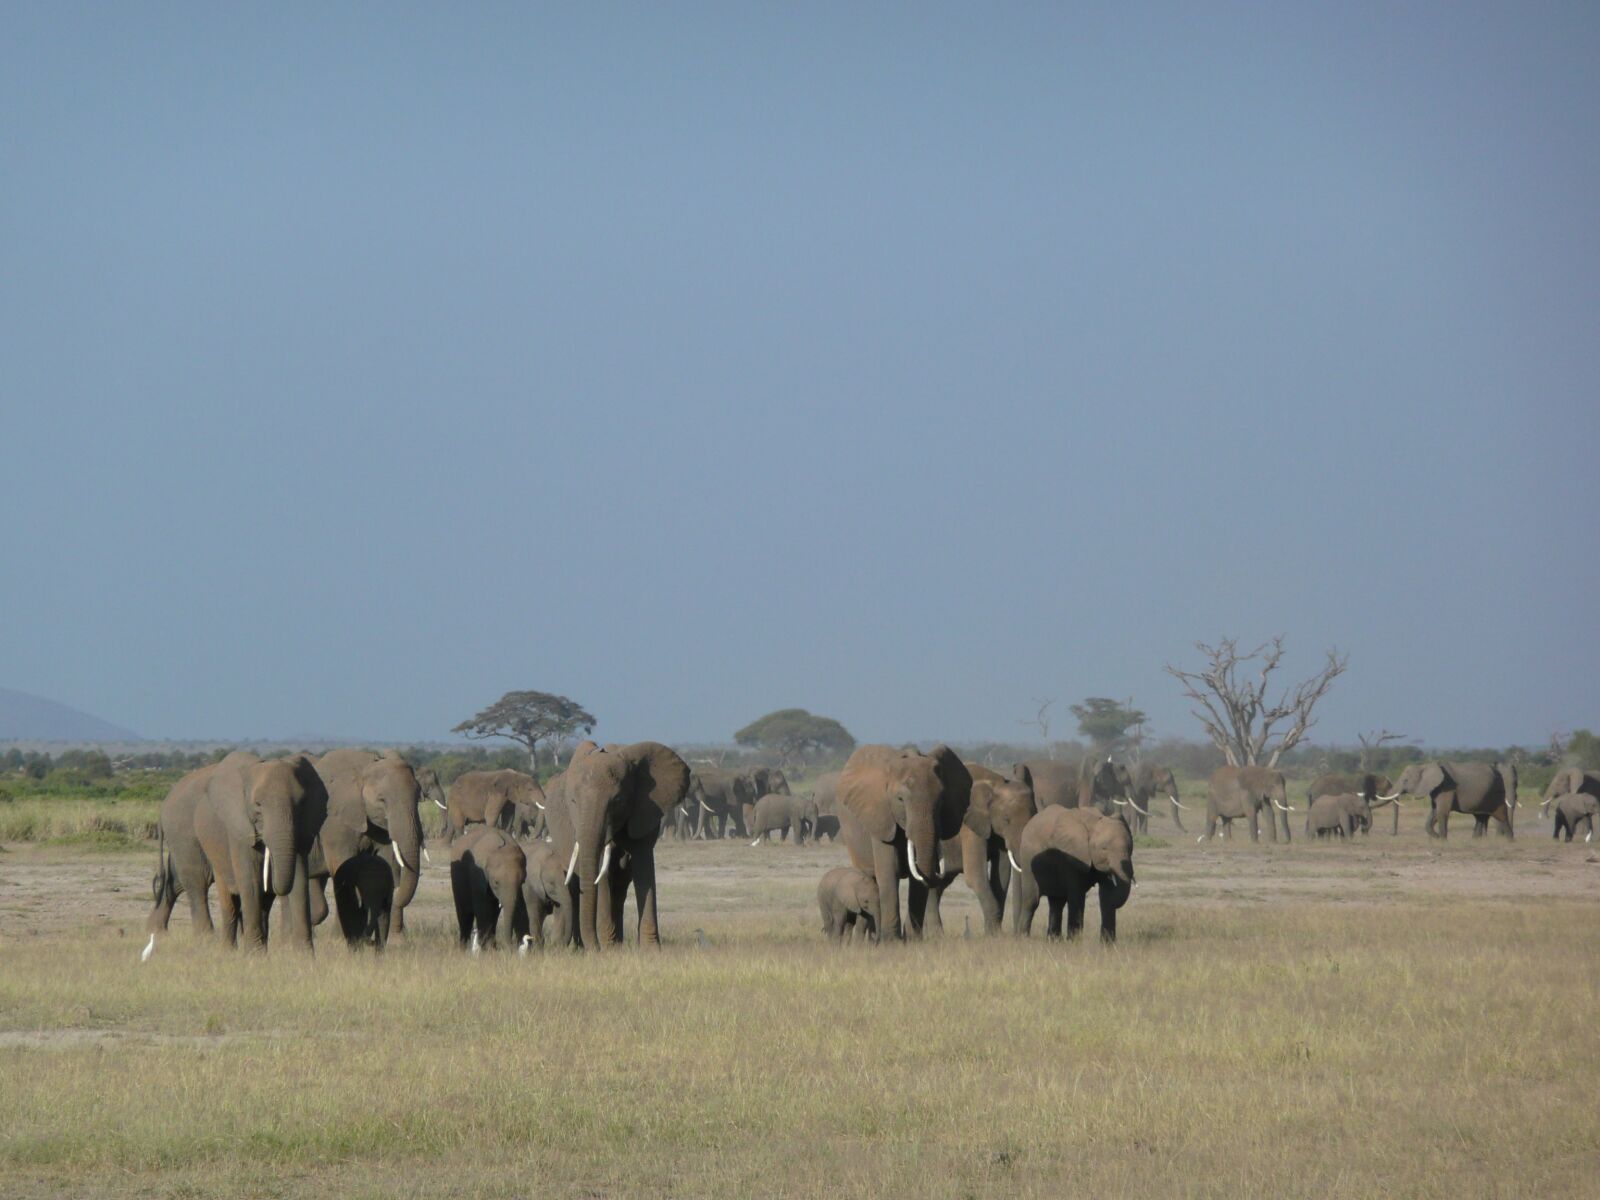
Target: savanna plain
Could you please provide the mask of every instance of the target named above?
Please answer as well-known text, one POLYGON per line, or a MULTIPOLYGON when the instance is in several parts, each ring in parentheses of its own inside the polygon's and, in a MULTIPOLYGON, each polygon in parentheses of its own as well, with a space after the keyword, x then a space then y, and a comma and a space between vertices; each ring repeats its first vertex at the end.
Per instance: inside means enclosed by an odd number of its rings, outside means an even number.
POLYGON ((1523 807, 1518 838, 1428 840, 1411 805, 1397 838, 1381 827, 1348 843, 1196 842, 1158 817, 1134 851, 1138 883, 1111 948, 1091 936, 1066 944, 1035 937, 982 939, 978 906, 960 881, 945 894, 943 938, 899 946, 832 948, 821 938, 815 881, 846 858, 841 846, 662 841, 658 856, 664 947, 658 952, 465 956, 456 947, 447 876, 438 854, 387 953, 352 953, 324 926, 315 955, 228 953, 191 935, 184 903, 149 963, 139 963, 155 853, 109 841, 7 842, 0 858, 0 1196, 831 1196, 1535 1197, 1600 1195, 1600 921, 1600 856, 1581 842, 1556 844, 1523 807))

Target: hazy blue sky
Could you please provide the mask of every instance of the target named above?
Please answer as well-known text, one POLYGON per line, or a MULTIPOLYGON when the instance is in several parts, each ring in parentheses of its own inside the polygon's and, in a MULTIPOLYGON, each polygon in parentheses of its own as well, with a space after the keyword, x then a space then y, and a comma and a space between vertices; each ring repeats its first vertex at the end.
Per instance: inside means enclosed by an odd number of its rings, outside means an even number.
POLYGON ((1316 736, 1341 742, 1379 724, 1438 743, 1533 741, 1555 726, 1599 728, 1600 8, 1593 4, 1473 6, 1125 6, 82 6, 10 4, 0 19, 1 684, 56 697, 152 736, 333 734, 428 739, 514 686, 564 691, 592 707, 604 738, 718 739, 767 709, 797 704, 840 717, 861 739, 1018 737, 1033 696, 1133 695, 1163 733, 1199 734, 1162 662, 1193 660, 1195 638, 1289 636, 1301 672, 1334 643, 1352 656, 1316 736))

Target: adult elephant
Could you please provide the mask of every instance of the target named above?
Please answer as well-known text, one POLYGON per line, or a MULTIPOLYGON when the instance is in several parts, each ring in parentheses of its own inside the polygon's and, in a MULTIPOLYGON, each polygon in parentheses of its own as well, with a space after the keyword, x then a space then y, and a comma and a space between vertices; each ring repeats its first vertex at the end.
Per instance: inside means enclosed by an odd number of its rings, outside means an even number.
POLYGON ((1600 798, 1585 792, 1569 792, 1556 798, 1554 802, 1554 818, 1552 836, 1558 840, 1563 832, 1570 843, 1579 825, 1588 826, 1583 840, 1587 843, 1593 841, 1596 823, 1600 818, 1600 798))
POLYGON ((1448 838, 1448 817, 1453 811, 1472 815, 1475 820, 1474 836, 1482 836, 1491 817, 1497 821, 1506 837, 1514 837, 1511 814, 1516 788, 1515 767, 1502 764, 1432 761, 1410 765, 1405 768, 1396 786, 1399 794, 1428 797, 1431 807, 1425 828, 1430 836, 1448 838))
POLYGON ((220 939, 232 946, 242 931, 246 948, 265 947, 268 936, 268 914, 275 897, 284 897, 289 907, 291 939, 308 950, 313 945, 309 896, 309 857, 326 817, 328 797, 322 780, 309 759, 303 756, 266 761, 253 754, 236 752, 217 764, 194 808, 194 829, 218 889, 220 939))
POLYGON ((1105 813, 1111 813, 1129 801, 1133 794, 1132 778, 1127 768, 1108 757, 1093 756, 1077 763, 1048 760, 1029 760, 1013 768, 1012 777, 1018 777, 1020 767, 1025 767, 1032 781, 1037 806, 1041 810, 1049 806, 1074 807, 1094 807, 1105 813))
POLYGON ((838 816, 838 785, 842 772, 832 771, 817 776, 811 783, 810 792, 811 797, 816 803, 820 816, 838 816))
MULTIPOLYGON (((404 910, 414 896, 420 878, 422 833, 418 807, 424 786, 407 760, 395 753, 378 754, 357 748, 329 751, 314 762, 328 790, 328 814, 313 863, 312 911, 315 924, 327 917, 326 884, 352 856, 371 851, 388 860, 392 854, 398 881, 393 901, 392 929, 404 932, 404 910)), ((441 797, 432 797, 435 804, 441 804, 441 797)))
POLYGON ((747 830, 755 835, 751 846, 759 845, 771 832, 778 832, 782 841, 791 830, 795 831, 795 845, 803 845, 808 832, 814 835, 819 815, 814 801, 808 798, 789 795, 772 794, 762 796, 750 810, 746 820, 747 830))
POLYGON ((1032 783, 1025 766, 1019 768, 1021 778, 1013 780, 981 765, 967 764, 972 780, 969 804, 957 837, 958 858, 961 874, 978 899, 987 935, 1001 933, 1006 902, 1017 868, 1016 852, 1023 829, 1036 813, 1032 783))
POLYGON ((510 831, 517 836, 523 836, 541 828, 546 805, 545 792, 532 776, 512 769, 493 771, 471 771, 459 776, 450 788, 446 813, 447 840, 453 841, 463 833, 469 824, 478 823, 510 831))
POLYGON ((1134 833, 1147 833, 1151 805, 1156 796, 1165 796, 1171 804, 1171 818, 1180 831, 1187 832, 1181 821, 1180 810, 1184 808, 1178 797, 1178 786, 1173 772, 1168 767, 1142 764, 1131 772, 1132 791, 1126 816, 1134 833))
POLYGON ((598 747, 586 741, 574 754, 563 779, 563 791, 575 838, 571 861, 578 871, 580 936, 586 947, 620 943, 624 901, 630 881, 634 889, 640 944, 659 945, 656 879, 654 853, 664 819, 690 787, 690 768, 672 749, 654 742, 598 747))
POLYGON ((1051 805, 1030 820, 1020 836, 1019 857, 1021 861, 1015 917, 1017 934, 1027 936, 1042 896, 1049 901, 1047 937, 1060 937, 1062 930, 1062 911, 1066 909, 1068 937, 1076 937, 1082 928, 1086 897, 1090 888, 1096 888, 1101 910, 1101 940, 1116 941, 1116 912, 1127 902, 1135 882, 1132 858, 1132 832, 1120 815, 1106 816, 1090 806, 1071 809, 1051 805))
POLYGON ((910 936, 921 937, 929 891, 943 876, 939 843, 957 837, 970 802, 972 775, 956 754, 943 744, 926 753, 870 744, 854 750, 843 771, 837 788, 842 836, 854 866, 872 876, 879 891, 881 937, 894 942, 902 938, 898 880, 909 878, 907 905, 910 936))
POLYGON ((1209 796, 1207 804, 1207 830, 1196 840, 1207 840, 1215 835, 1217 820, 1249 819, 1252 841, 1259 841, 1259 813, 1266 811, 1269 840, 1276 843, 1280 817, 1285 841, 1291 840, 1288 814, 1295 810, 1288 805, 1285 775, 1274 769, 1257 766, 1224 766, 1213 772, 1209 781, 1209 796))
POLYGON ((788 796, 792 794, 786 777, 780 768, 760 766, 735 772, 735 788, 746 833, 752 833, 751 822, 754 806, 766 795, 788 796))
POLYGON ((167 931, 172 911, 179 895, 188 895, 192 929, 199 933, 213 934, 214 928, 209 909, 208 894, 214 880, 210 865, 195 830, 195 812, 211 778, 221 764, 213 763, 187 773, 176 782, 162 802, 158 822, 158 865, 152 884, 154 904, 146 923, 150 939, 145 948, 146 956, 153 949, 156 935, 167 931))
POLYGON ((697 828, 702 837, 727 837, 731 831, 745 837, 741 791, 745 785, 740 784, 738 772, 711 765, 703 765, 693 768, 689 794, 698 807, 697 828))
POLYGON ((1587 770, 1577 767, 1567 767, 1556 772, 1542 795, 1540 809, 1541 817, 1545 815, 1554 800, 1568 794, 1585 794, 1600 798, 1600 771, 1587 770))

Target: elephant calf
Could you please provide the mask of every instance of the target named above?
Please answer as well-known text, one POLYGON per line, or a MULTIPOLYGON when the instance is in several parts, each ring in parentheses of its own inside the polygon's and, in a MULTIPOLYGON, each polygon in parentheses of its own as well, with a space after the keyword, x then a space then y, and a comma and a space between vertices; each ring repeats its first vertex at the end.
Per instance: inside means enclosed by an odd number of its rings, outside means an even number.
POLYGON ((772 832, 778 832, 781 841, 793 827, 796 845, 803 844, 808 831, 815 830, 819 813, 815 801, 806 798, 781 794, 768 794, 760 798, 753 807, 749 820, 749 832, 755 836, 751 846, 757 845, 772 832))
POLYGON ((1338 795, 1322 795, 1314 799, 1309 806, 1306 828, 1307 834, 1323 838, 1331 836, 1350 837, 1358 830, 1369 830, 1371 823, 1371 807, 1364 796, 1352 792, 1338 795))
POLYGON ((541 947, 545 944, 544 925, 547 917, 554 916, 553 941, 558 947, 572 943, 575 926, 572 890, 567 881, 567 864, 550 843, 538 842, 526 848, 527 876, 521 890, 527 914, 530 940, 533 945, 541 947))
POLYGON ((529 934, 528 911, 522 893, 529 874, 524 851, 507 832, 492 826, 471 826, 453 845, 450 865, 452 890, 461 944, 476 949, 482 945, 494 946, 502 913, 508 917, 514 944, 529 934))
POLYGON ((837 944, 850 938, 862 941, 876 940, 880 909, 877 884, 871 876, 853 867, 839 867, 828 871, 819 883, 817 895, 825 935, 837 944))
POLYGON ((368 944, 381 951, 386 944, 392 916, 395 881, 393 870, 387 860, 369 850, 346 860, 332 876, 335 904, 342 933, 352 949, 368 944))
POLYGON ((1559 838, 1564 830, 1568 842, 1572 841, 1579 823, 1587 823, 1587 831, 1584 838, 1585 843, 1593 841, 1597 817, 1600 817, 1600 799, 1586 793, 1569 793, 1554 800, 1554 816, 1553 837, 1559 838))

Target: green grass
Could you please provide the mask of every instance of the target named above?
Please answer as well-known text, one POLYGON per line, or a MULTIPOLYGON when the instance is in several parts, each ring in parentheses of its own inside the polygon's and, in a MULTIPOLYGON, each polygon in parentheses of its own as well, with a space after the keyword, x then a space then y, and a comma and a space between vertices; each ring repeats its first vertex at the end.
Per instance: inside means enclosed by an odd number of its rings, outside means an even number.
POLYGON ((13 800, 0 804, 0 842, 33 842, 112 849, 135 849, 151 844, 157 833, 160 800, 129 800, 65 799, 52 797, 13 800))

